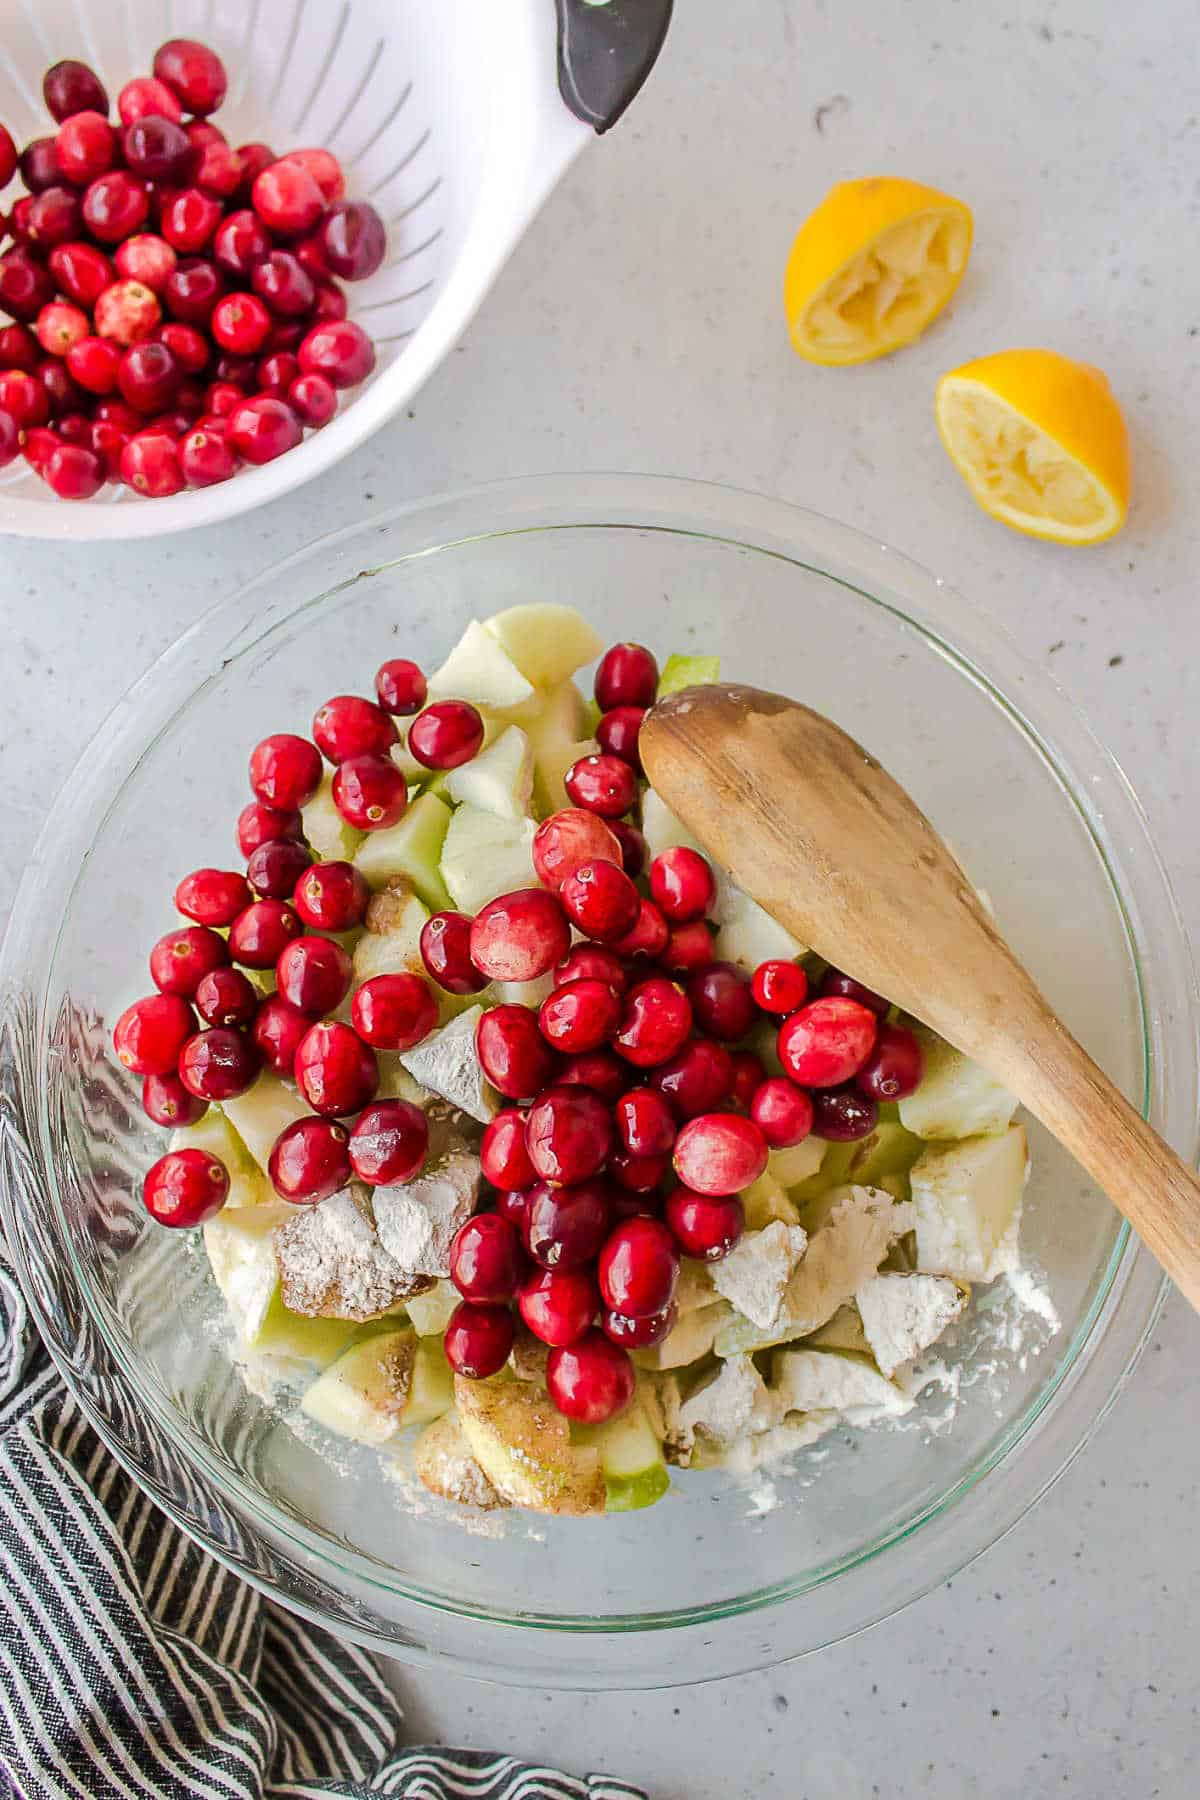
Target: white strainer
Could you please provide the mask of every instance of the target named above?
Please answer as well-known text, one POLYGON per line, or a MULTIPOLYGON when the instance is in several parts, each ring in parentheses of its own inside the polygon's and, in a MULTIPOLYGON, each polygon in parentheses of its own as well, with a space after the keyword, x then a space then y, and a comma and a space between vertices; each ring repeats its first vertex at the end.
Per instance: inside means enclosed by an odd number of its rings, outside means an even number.
POLYGON ((211 488, 146 502, 115 486, 87 502, 62 502, 19 460, 0 476, 0 533, 74 540, 155 536, 232 517, 291 490, 339 460, 404 405, 457 340, 514 245, 556 181, 597 130, 613 122, 654 62, 670 11, 670 0, 559 0, 557 74, 555 0, 7 0, 0 37, 0 116, 19 145, 55 129, 41 101, 41 74, 55 60, 79 56, 99 72, 113 101, 126 79, 149 72, 154 50, 168 36, 196 36, 220 51, 230 73, 230 93, 216 120, 233 143, 263 139, 278 151, 320 143, 335 152, 347 172, 349 197, 371 200, 389 227, 389 258, 372 279, 346 286, 350 310, 375 340, 379 362, 370 380, 346 396, 335 420, 277 461, 211 488))

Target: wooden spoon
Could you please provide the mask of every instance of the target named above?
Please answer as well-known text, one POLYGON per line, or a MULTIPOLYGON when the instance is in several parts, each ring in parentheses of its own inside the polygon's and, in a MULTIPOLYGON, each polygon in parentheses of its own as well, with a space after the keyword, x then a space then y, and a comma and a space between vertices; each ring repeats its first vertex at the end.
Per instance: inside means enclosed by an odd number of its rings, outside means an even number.
POLYGON ((1151 1129, 1068 1032, 996 930, 955 858, 909 796, 866 751, 830 721, 790 699, 746 687, 717 684, 684 690, 659 702, 644 719, 638 743, 645 772, 663 800, 739 885, 795 936, 852 977, 896 1002, 986 1069, 1045 1125, 1107 1193, 1192 1304, 1200 1310, 1200 1180, 1151 1129))

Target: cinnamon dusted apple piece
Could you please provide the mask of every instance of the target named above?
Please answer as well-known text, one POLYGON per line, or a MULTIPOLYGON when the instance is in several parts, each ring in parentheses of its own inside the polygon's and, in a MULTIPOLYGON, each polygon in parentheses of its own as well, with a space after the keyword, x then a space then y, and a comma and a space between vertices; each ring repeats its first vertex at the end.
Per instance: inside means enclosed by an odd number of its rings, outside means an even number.
POLYGON ((405 1266, 388 1252, 377 1233, 370 1197, 362 1190, 350 1187, 313 1206, 300 1209, 275 1231, 274 1245, 284 1303, 293 1312, 314 1316, 366 1320, 384 1313, 412 1295, 422 1293, 432 1285, 430 1277, 405 1266))

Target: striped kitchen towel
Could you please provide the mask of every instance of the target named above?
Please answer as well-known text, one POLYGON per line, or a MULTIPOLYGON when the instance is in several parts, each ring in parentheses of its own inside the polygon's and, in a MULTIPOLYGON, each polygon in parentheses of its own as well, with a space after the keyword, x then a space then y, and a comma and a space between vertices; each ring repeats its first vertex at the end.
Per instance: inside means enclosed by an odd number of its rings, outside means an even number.
POLYGON ((642 1790, 601 1774, 578 1779, 498 1754, 438 1747, 400 1747, 402 1712, 369 1656, 275 1606, 204 1554, 157 1510, 111 1458, 61 1382, 31 1326, 22 1295, 0 1250, 0 1795, 36 1800, 326 1800, 389 1796, 397 1800, 646 1800, 642 1790))

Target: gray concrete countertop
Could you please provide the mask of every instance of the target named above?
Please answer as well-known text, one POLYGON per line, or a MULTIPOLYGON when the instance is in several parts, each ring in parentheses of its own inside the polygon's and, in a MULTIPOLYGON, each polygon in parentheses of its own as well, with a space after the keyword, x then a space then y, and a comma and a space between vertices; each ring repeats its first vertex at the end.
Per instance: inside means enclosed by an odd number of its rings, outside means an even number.
MULTIPOLYGON (((496 476, 553 469, 641 468, 718 479, 791 498, 889 539, 991 611, 1076 697, 1141 794, 1193 931, 1200 927, 1200 841, 1195 828, 1197 619, 1200 306, 1200 68, 1194 7, 1175 0, 1129 9, 1115 0, 1014 0, 1000 8, 927 0, 854 8, 819 0, 680 0, 662 64, 624 125, 586 155, 538 219, 462 344, 402 417, 331 475, 258 515, 161 545, 71 548, 7 541, 0 595, 6 681, 0 823, 0 916, 57 786, 126 684, 209 603, 312 535, 406 499, 496 476), (1136 502, 1127 531, 1108 547, 1071 553, 1025 541, 978 515, 939 447, 930 410, 936 375, 975 353, 1041 342, 1102 364, 1128 411, 1136 454, 1136 502), (777 293, 795 226, 835 178, 901 171, 963 195, 976 211, 975 257, 954 308, 917 346, 885 363, 840 373, 810 370, 789 351, 777 293)), ((626 1773, 664 1800, 776 1795, 792 1800, 962 1800, 971 1796, 1184 1798, 1200 1789, 1197 1737, 1200 1438, 1194 1428, 1200 1323, 1170 1300, 1151 1348, 1109 1423, 1030 1518, 954 1583, 859 1640, 792 1666, 710 1687, 642 1696, 520 1694, 397 1669, 414 1737, 441 1737, 626 1773)))

